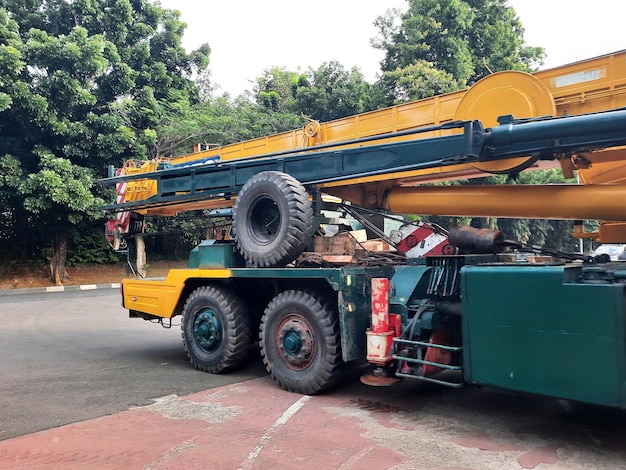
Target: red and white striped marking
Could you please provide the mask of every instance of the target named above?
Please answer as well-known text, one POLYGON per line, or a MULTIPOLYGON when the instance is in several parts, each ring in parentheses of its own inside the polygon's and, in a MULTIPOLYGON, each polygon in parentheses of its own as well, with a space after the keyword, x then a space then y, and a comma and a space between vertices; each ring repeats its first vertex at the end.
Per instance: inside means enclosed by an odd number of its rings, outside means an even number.
POLYGON ((372 325, 371 329, 366 332, 367 344, 367 361, 377 364, 385 364, 391 361, 392 357, 391 352, 395 331, 391 329, 389 308, 390 282, 387 278, 371 278, 371 295, 372 325))
POLYGON ((431 226, 422 222, 415 222, 417 223, 407 224, 392 232, 391 237, 392 241, 396 244, 396 249, 400 252, 405 254, 409 258, 421 257, 431 255, 438 255, 445 254, 444 249, 448 244, 448 238, 444 235, 438 232, 431 226))
MULTIPOLYGON (((130 221, 130 212, 126 211, 116 213, 117 220, 120 232, 123 233, 128 233, 129 229, 130 221)), ((126 198, 127 182, 121 182, 116 184, 116 203, 121 204, 125 202, 126 198)), ((123 172, 123 169, 116 169, 116 176, 120 176, 123 172)))

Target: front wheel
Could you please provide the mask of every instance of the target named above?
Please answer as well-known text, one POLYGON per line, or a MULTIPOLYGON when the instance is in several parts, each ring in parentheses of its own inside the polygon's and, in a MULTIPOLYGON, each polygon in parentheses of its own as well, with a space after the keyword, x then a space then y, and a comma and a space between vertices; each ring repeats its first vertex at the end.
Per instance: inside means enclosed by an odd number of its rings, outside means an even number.
POLYGON ((333 386, 338 381, 342 362, 337 311, 319 297, 307 291, 291 290, 277 295, 267 307, 262 318, 260 333, 260 343, 263 362, 274 380, 285 390, 309 395, 322 392, 333 386))
POLYGON ((190 361, 197 369, 212 373, 220 373, 241 366, 245 358, 253 337, 250 318, 247 308, 243 302, 228 289, 217 286, 204 286, 195 290, 188 298, 183 308, 181 328, 184 347, 190 361))

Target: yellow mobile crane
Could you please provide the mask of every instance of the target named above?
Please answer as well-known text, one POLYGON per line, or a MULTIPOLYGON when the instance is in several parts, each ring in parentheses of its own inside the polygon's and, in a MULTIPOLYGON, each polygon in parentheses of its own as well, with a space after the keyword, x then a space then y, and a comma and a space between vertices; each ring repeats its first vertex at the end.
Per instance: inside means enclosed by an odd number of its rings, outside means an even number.
POLYGON ((323 193, 351 202, 335 206, 350 213, 355 205, 398 213, 605 220, 598 234, 577 234, 603 241, 626 241, 626 186, 623 181, 626 142, 626 55, 623 51, 532 75, 515 72, 495 73, 465 91, 322 124, 310 123, 300 130, 205 151, 172 160, 169 168, 153 171, 157 162, 123 170, 108 182, 126 186, 125 196, 110 209, 167 215, 183 210, 233 206, 234 242, 204 241, 190 253, 187 269, 172 269, 165 279, 125 279, 122 284, 122 301, 131 316, 166 323, 180 314, 184 348, 194 367, 214 374, 245 365, 249 344, 259 341, 261 355, 269 373, 283 389, 309 394, 322 392, 337 383, 345 363, 366 358, 375 368, 363 381, 381 385, 405 377, 455 387, 470 383, 626 408, 626 272, 621 263, 601 263, 589 256, 554 252, 536 264, 519 252, 501 253, 508 248, 537 250, 502 238, 502 233, 461 228, 449 232, 450 251, 419 259, 386 257, 382 263, 339 265, 311 264, 302 252, 309 250, 324 207, 323 193), (568 177, 578 170, 581 185, 439 187, 420 184, 500 173, 510 173, 559 165, 568 177))

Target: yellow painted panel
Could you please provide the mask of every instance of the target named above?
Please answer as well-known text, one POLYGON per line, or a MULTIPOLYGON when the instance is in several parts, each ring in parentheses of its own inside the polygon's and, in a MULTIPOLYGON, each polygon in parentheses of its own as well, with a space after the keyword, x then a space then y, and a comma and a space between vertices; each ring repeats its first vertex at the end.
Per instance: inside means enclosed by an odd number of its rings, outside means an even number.
POLYGON ((587 184, 626 183, 626 148, 618 148, 610 150, 584 154, 585 159, 591 162, 590 168, 579 170, 578 174, 582 183, 587 184))
POLYGON ((167 318, 172 316, 176 305, 176 301, 179 296, 181 287, 165 281, 151 280, 124 280, 124 299, 126 308, 151 314, 157 316, 167 318))
POLYGON ((549 90, 553 97, 559 114, 579 114, 613 109, 626 106, 626 50, 610 54, 543 71, 539 71, 535 75, 549 90))
POLYGON ((176 314, 176 308, 181 294, 187 282, 191 279, 224 279, 231 276, 231 271, 227 269, 171 269, 165 279, 124 279, 123 285, 125 308, 135 310, 164 318, 170 318, 176 314))

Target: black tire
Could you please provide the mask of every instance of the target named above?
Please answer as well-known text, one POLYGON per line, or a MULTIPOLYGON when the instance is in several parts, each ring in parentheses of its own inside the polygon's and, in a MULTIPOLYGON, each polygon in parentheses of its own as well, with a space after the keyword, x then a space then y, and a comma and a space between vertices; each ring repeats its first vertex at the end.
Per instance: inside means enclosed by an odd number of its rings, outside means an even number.
POLYGON ((272 171, 266 171, 255 175, 247 181, 240 191, 234 208, 233 221, 238 249, 247 261, 254 266, 263 267, 284 266, 297 258, 306 248, 313 232, 313 211, 311 202, 303 185, 294 178, 284 173, 272 171))
POLYGON ((289 290, 277 295, 266 308, 261 322, 260 333, 261 354, 267 370, 280 387, 288 391, 310 395, 323 392, 335 385, 340 376, 342 362, 337 312, 320 297, 307 291, 289 290))
POLYGON ((247 307, 239 298, 226 288, 213 286, 204 286, 195 290, 188 298, 183 308, 181 328, 184 347, 190 361, 194 367, 205 372, 218 373, 227 371, 242 365, 253 340, 253 335, 247 307))

